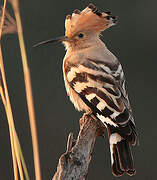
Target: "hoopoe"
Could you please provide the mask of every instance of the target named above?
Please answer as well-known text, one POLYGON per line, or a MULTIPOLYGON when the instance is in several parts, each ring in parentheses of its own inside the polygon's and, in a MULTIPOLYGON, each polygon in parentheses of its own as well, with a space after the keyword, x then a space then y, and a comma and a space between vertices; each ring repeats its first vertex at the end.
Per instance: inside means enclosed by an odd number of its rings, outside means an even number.
POLYGON ((63 42, 66 49, 66 54, 63 61, 63 69, 66 91, 78 112, 79 111, 91 112, 95 117, 102 122, 107 129, 109 138, 111 157, 112 169, 113 175, 120 176, 126 173, 131 176, 136 173, 134 165, 134 162, 130 146, 136 144, 137 140, 137 134, 133 117, 127 93, 125 89, 125 79, 121 64, 118 60, 107 48, 100 38, 100 33, 113 25, 117 23, 117 18, 111 15, 111 12, 102 12, 96 8, 93 4, 89 4, 83 11, 75 10, 71 15, 66 15, 65 26, 65 36, 41 42, 36 45, 36 46, 47 43, 54 42, 63 42))

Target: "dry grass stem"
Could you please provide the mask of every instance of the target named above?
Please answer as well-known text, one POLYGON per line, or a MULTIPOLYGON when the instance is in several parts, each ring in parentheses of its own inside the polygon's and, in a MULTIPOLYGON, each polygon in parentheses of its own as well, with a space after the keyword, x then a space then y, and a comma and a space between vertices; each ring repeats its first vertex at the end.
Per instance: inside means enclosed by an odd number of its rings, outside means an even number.
MULTIPOLYGON (((10 102, 9 104, 8 101, 9 97, 7 97, 7 93, 4 94, 3 90, 0 91, 2 93, 1 95, 2 99, 5 109, 7 116, 9 128, 10 135, 11 147, 13 160, 14 176, 15 180, 18 180, 18 176, 17 163, 16 156, 17 154, 15 152, 15 145, 14 138, 13 134, 15 132, 10 129, 14 126, 12 120, 13 119, 10 119, 12 115, 9 115, 9 110, 8 110, 10 102)), ((4 70, 2 57, 1 44, 0 46, 0 67, 2 74, 2 81, 4 85, 5 93, 7 90, 7 86, 6 86, 4 70)), ((2 90, 2 87, 1 88, 2 90)))
POLYGON ((35 170, 36 180, 41 180, 40 164, 38 147, 38 143, 37 134, 35 117, 34 106, 32 91, 30 75, 29 68, 28 66, 26 53, 25 46, 24 42, 22 25, 20 16, 19 7, 19 1, 17 0, 10 0, 10 2, 12 5, 15 15, 17 26, 19 40, 20 48, 21 52, 22 60, 24 75, 25 82, 26 94, 28 109, 29 116, 30 122, 31 131, 33 148, 34 162, 35 170))
MULTIPOLYGON (((21 149, 17 135, 14 123, 13 116, 12 112, 11 105, 8 92, 6 80, 4 67, 3 63, 3 59, 1 47, 1 43, 0 45, 0 68, 1 80, 0 89, 0 93, 5 109, 8 121, 10 137, 12 154, 13 161, 14 177, 15 180, 18 180, 18 171, 19 169, 20 178, 21 180, 25 180, 24 179, 23 171, 24 165, 22 169, 21 160, 22 162, 24 161, 23 154, 21 157, 20 153, 22 152, 21 149), (17 168, 18 166, 18 170, 17 168)), ((3 33, 2 32, 2 28, 5 21, 4 19, 5 19, 6 0, 4 0, 4 4, 3 8, 2 13, 0 24, 0 40, 1 38, 3 33)), ((10 18, 10 21, 13 21, 9 16, 9 14, 7 14, 8 19, 10 18)), ((29 178, 25 178, 28 180, 29 180, 29 178)))
MULTIPOLYGON (((9 129, 10 134, 11 148, 13 161, 14 177, 15 180, 18 180, 18 175, 17 164, 15 152, 14 147, 13 138, 10 127, 9 129)), ((5 77, 4 67, 3 64, 3 60, 1 48, 1 43, 0 46, 0 66, 2 82, 0 82, 6 84, 5 77), (3 76, 2 74, 3 72, 3 76)), ((4 23, 4 19, 6 6, 6 0, 4 0, 3 10, 2 13, 0 25, 0 39, 1 41, 2 33, 2 28, 4 23)), ((6 108, 6 105, 5 96, 1 85, 1 91, 0 91, 3 103, 6 108)), ((8 123, 9 125, 9 121, 8 119, 8 123)))
POLYGON ((17 142, 15 138, 17 136, 16 133, 13 117, 10 101, 8 93, 6 81, 4 68, 2 60, 2 56, 1 45, 0 47, 0 66, 2 74, 2 79, 4 86, 4 91, 5 92, 1 91, 2 95, 0 95, 4 98, 2 98, 6 113, 8 121, 10 135, 11 145, 13 160, 14 172, 14 176, 16 180, 18 180, 18 172, 16 168, 18 167, 20 175, 21 180, 23 180, 23 168, 22 170, 20 155, 18 150, 18 146, 17 142), (7 99, 6 100, 6 101, 3 100, 7 99))

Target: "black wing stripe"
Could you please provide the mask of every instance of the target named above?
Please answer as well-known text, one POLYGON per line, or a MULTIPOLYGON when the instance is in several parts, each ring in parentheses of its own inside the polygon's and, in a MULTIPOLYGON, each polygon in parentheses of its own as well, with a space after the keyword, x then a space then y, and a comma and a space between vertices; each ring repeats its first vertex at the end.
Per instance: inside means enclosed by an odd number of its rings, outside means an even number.
POLYGON ((127 108, 125 108, 125 110, 117 116, 116 116, 115 120, 116 122, 121 124, 122 123, 126 122, 129 118, 130 116, 129 112, 127 108))
POLYGON ((93 62, 98 65, 102 65, 101 64, 105 66, 110 68, 111 71, 116 71, 118 69, 119 63, 118 61, 116 64, 114 63, 115 64, 111 63, 98 60, 95 60, 88 58, 89 61, 93 62))
POLYGON ((104 116, 107 117, 111 117, 109 116, 113 114, 113 111, 112 111, 106 107, 102 110, 101 110, 104 116))
POLYGON ((116 89, 116 88, 113 90, 110 88, 103 86, 103 87, 106 91, 114 96, 118 96, 119 97, 120 96, 120 92, 117 90, 116 89))
POLYGON ((86 73, 75 73, 76 75, 70 83, 72 85, 73 85, 77 82, 88 82, 86 73))
POLYGON ((95 75, 87 73, 87 76, 91 79, 95 81, 106 83, 113 85, 115 85, 115 83, 114 79, 109 76, 95 75))
POLYGON ((91 103, 96 106, 97 106, 97 105, 100 101, 96 98, 98 97, 93 97, 95 98, 91 99, 91 103))
POLYGON ((82 65, 87 68, 90 69, 95 70, 93 71, 98 71, 108 74, 108 72, 103 69, 103 68, 95 66, 94 64, 89 61, 85 61, 85 62, 80 65, 82 65))

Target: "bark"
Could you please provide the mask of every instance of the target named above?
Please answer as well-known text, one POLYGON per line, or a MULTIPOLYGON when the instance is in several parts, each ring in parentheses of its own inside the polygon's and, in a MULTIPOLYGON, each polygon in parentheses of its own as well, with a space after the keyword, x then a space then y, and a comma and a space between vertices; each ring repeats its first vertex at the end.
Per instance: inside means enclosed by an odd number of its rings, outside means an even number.
POLYGON ((97 136, 103 136, 104 132, 104 126, 94 118, 94 116, 90 114, 85 114, 80 120, 80 131, 78 135, 77 140, 75 141, 71 132, 69 135, 67 145, 67 149, 65 153, 61 155, 58 165, 57 170, 52 180, 85 180, 87 176, 88 172, 89 165, 91 160, 94 144, 97 136))

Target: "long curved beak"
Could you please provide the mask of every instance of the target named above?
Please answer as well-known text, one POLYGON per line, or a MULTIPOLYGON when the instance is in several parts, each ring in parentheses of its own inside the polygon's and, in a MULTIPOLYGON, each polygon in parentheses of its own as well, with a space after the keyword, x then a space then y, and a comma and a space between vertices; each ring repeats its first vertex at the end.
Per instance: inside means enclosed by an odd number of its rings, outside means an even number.
POLYGON ((47 40, 40 42, 32 46, 34 47, 38 47, 38 46, 50 43, 59 42, 65 41, 69 41, 69 40, 66 36, 63 36, 59 37, 47 40))

